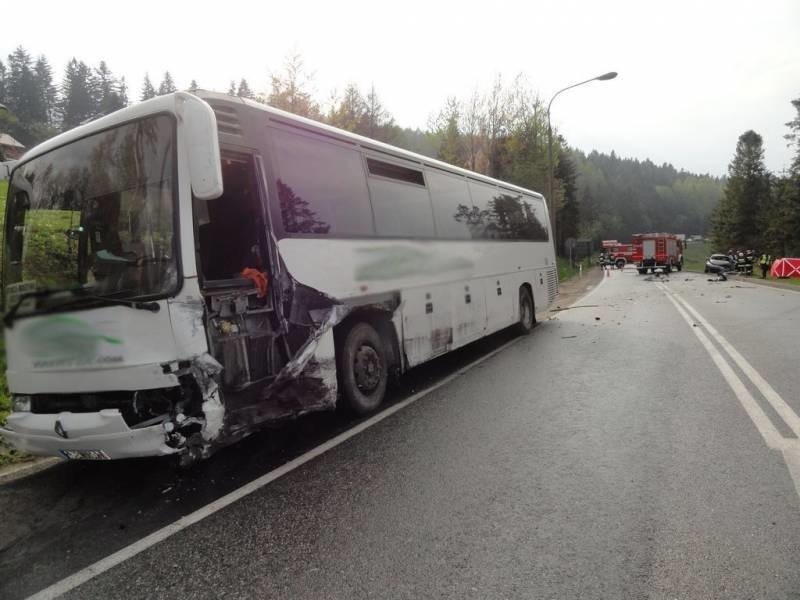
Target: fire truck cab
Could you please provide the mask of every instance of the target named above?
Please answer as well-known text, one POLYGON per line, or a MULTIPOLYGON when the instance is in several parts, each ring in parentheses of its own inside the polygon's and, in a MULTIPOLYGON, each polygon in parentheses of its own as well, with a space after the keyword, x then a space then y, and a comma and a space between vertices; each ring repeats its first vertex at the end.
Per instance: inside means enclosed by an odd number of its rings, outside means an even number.
POLYGON ((616 240, 602 240, 603 253, 608 257, 609 262, 619 269, 624 268, 626 264, 632 262, 635 248, 633 244, 620 243, 616 240))

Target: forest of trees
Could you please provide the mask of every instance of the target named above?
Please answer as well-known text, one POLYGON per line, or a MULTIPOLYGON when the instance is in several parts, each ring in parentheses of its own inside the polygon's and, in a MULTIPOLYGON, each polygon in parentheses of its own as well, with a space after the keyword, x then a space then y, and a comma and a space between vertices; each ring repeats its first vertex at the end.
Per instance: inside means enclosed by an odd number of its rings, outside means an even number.
POLYGON ((794 150, 794 156, 788 171, 781 174, 770 173, 764 163, 763 138, 757 133, 749 129, 739 137, 733 159, 729 165, 727 182, 722 199, 717 206, 713 216, 714 243, 718 249, 754 249, 758 254, 766 253, 774 257, 800 256, 800 98, 790 101, 796 111, 795 118, 786 124, 790 131, 784 136, 794 150))
MULTIPOLYGON (((498 78, 487 91, 477 91, 467 98, 449 98, 432 116, 424 129, 404 128, 397 124, 373 87, 365 91, 351 83, 322 102, 314 93, 313 79, 299 55, 290 55, 281 70, 269 76, 267 90, 258 93, 244 77, 230 82, 227 93, 245 97, 507 181, 538 191, 546 191, 548 177, 546 108, 540 97, 518 78, 508 82, 498 78)), ((700 235, 710 231, 712 214, 724 191, 726 180, 678 170, 668 164, 661 165, 594 152, 587 154, 575 149, 554 130, 555 182, 551 206, 555 206, 559 249, 566 238, 626 239, 634 232, 661 230, 700 235)), ((197 90, 201 86, 194 78, 182 89, 168 70, 164 72, 158 85, 145 73, 138 94, 130 91, 124 78, 115 76, 104 60, 93 66, 74 58, 68 63, 58 84, 46 56, 34 57, 21 46, 0 63, 0 101, 9 111, 0 111, 0 131, 8 132, 28 147, 72 127, 135 102, 180 89, 197 90)))

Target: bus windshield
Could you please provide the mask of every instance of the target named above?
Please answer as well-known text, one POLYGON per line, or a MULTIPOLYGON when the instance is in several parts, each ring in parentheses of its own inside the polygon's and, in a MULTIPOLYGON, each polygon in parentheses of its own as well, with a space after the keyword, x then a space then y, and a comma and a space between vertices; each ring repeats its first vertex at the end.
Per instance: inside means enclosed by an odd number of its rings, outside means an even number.
MULTIPOLYGON (((51 290, 88 291, 95 297, 135 298, 164 296, 175 290, 178 282, 174 206, 175 126, 172 117, 162 115, 142 119, 92 135, 58 148, 23 164, 14 173, 9 187, 5 243, 4 274, 6 309, 19 295, 51 290)), ((50 308, 65 296, 41 294, 37 306, 50 308)))

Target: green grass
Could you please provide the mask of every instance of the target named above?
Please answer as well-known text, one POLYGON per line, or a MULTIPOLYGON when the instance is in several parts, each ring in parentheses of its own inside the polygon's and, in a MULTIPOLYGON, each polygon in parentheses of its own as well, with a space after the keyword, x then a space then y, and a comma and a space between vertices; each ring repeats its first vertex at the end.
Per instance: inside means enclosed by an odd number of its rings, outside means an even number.
POLYGON ((579 265, 582 265, 583 272, 586 272, 592 268, 596 268, 596 264, 594 264, 590 258, 586 258, 576 263, 574 267, 570 263, 569 259, 564 257, 557 257, 558 273, 559 281, 563 282, 575 276, 580 272, 579 265))
POLYGON ((687 244, 685 248, 683 256, 684 262, 684 269, 703 272, 706 260, 709 256, 715 252, 711 242, 700 242, 694 241, 687 244))

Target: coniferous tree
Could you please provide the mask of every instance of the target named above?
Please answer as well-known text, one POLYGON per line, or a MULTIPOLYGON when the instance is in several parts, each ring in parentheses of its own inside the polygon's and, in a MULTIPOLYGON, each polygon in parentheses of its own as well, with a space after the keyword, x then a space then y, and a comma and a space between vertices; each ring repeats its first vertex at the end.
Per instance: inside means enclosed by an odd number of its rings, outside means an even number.
POLYGON ((768 231, 769 239, 774 240, 773 256, 794 257, 800 256, 800 97, 791 101, 796 111, 795 118, 786 124, 790 131, 784 137, 788 140, 795 151, 788 173, 776 182, 773 195, 773 200, 770 212, 770 227, 768 231))
POLYGON ((61 112, 62 130, 68 130, 98 115, 97 94, 97 85, 91 69, 83 61, 72 58, 67 65, 61 88, 61 99, 60 106, 61 112))
POLYGON ((791 173, 796 177, 800 177, 800 97, 791 101, 791 102, 797 113, 794 119, 785 125, 791 130, 785 137, 795 149, 795 154, 790 169, 791 173))
POLYGON ((236 96, 236 85, 235 81, 231 80, 228 92, 228 95, 235 96, 236 96))
POLYGON ((192 79, 189 86, 188 91, 192 93, 196 93, 199 89, 198 83, 197 83, 195 79, 192 79))
POLYGON ((346 87, 341 100, 334 99, 326 121, 334 126, 349 131, 356 132, 364 121, 366 110, 365 101, 357 85, 351 83, 346 87))
POLYGON ((36 107, 35 121, 49 127, 54 125, 57 109, 57 91, 52 78, 52 70, 45 56, 41 55, 37 58, 34 68, 34 78, 35 84, 38 94, 38 104, 36 107))
POLYGON ((763 141, 760 135, 750 129, 741 135, 737 143, 736 152, 728 170, 728 179, 723 197, 716 209, 714 216, 714 239, 718 248, 736 248, 760 249, 763 241, 761 233, 764 228, 763 218, 769 204, 770 196, 770 178, 763 161, 764 156, 763 141))
POLYGON ((555 177, 560 183, 563 193, 563 201, 559 212, 556 226, 557 242, 557 248, 563 252, 563 241, 569 238, 577 238, 580 213, 578 200, 577 173, 576 167, 569 154, 565 152, 559 155, 558 163, 554 172, 555 177))
POLYGON ((163 79, 159 86, 158 91, 158 95, 165 95, 177 91, 174 81, 169 71, 165 71, 163 79))
POLYGON ((2 60, 0 60, 0 104, 7 104, 6 94, 6 90, 7 70, 2 60))
POLYGON ((251 90, 246 80, 247 79, 242 78, 239 83, 236 95, 243 98, 254 99, 255 97, 254 93, 251 90))
POLYGON ((391 143, 396 134, 397 127, 391 114, 386 110, 381 102, 373 85, 364 100, 364 111, 363 120, 357 132, 368 137, 384 142, 391 143))
POLYGON ((302 59, 297 53, 286 58, 283 73, 271 76, 271 90, 266 99, 267 103, 277 108, 303 116, 318 119, 320 115, 319 105, 313 97, 309 89, 312 76, 305 71, 302 59))
POLYGON ((124 75, 118 81, 117 89, 117 93, 119 97, 119 100, 123 107, 129 106, 128 89, 127 85, 124 75))
POLYGON ((95 102, 98 108, 98 114, 102 115, 109 114, 126 106, 127 104, 126 92, 124 90, 124 80, 120 82, 114 76, 108 67, 105 61, 101 61, 97 69, 95 69, 95 102))
POLYGON ((8 57, 8 65, 5 86, 6 104, 9 110, 15 115, 17 122, 11 133, 15 137, 24 144, 31 144, 36 142, 32 133, 33 125, 40 122, 42 115, 45 111, 34 71, 34 66, 31 55, 20 45, 8 57))
POLYGON ((143 82, 142 88, 142 92, 140 98, 141 101, 149 100, 157 95, 154 87, 150 79, 148 74, 146 72, 143 82))
POLYGON ((464 166, 464 142, 459 128, 460 114, 459 104, 455 96, 447 99, 445 106, 431 124, 431 128, 439 141, 439 148, 436 157, 445 162, 458 166, 464 166))

